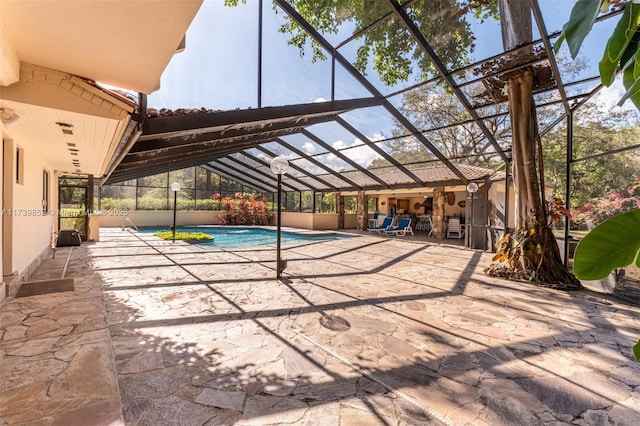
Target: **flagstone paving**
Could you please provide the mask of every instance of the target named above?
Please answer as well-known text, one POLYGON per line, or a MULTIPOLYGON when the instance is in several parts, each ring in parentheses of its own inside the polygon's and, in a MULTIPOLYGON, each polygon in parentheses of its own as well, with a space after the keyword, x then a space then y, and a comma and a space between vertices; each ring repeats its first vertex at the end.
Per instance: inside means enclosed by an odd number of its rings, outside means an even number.
MULTIPOLYGON (((640 425, 640 364, 633 359, 631 348, 640 336, 640 307, 616 297, 585 291, 567 293, 489 277, 482 272, 492 255, 446 244, 354 233, 352 238, 282 246, 289 263, 282 281, 275 280, 275 247, 218 251, 180 242, 163 242, 150 235, 117 229, 102 229, 100 241, 73 248, 66 276, 74 277, 75 291, 6 299, 0 307, 0 424, 59 425, 376 425, 510 425, 515 424, 640 425)), ((35 275, 49 276, 69 249, 58 249, 56 263, 47 260, 35 275)))

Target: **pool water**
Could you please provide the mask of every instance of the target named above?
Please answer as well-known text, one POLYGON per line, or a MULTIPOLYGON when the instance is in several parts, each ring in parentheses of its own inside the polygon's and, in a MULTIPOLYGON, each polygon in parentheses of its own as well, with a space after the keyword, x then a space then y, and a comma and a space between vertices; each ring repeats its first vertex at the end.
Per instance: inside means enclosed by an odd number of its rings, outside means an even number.
MULTIPOLYGON (((176 231, 195 232, 202 232, 212 236, 213 240, 198 242, 196 244, 204 246, 223 248, 236 248, 276 244, 276 230, 255 227, 223 226, 195 226, 193 227, 178 227, 176 231)), ((323 233, 300 233, 281 231, 281 243, 298 242, 307 242, 333 240, 349 236, 329 232, 323 233)), ((152 233, 169 230, 167 228, 157 227, 152 228, 140 228, 139 232, 152 233)))

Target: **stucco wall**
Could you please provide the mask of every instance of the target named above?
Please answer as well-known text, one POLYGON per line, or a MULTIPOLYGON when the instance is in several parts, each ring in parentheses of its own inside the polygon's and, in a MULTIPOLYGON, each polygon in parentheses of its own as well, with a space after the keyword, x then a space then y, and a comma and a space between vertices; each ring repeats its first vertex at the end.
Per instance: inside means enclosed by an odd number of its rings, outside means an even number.
MULTIPOLYGON (((333 230, 338 229, 338 214, 334 213, 304 213, 282 212, 282 225, 285 226, 304 229, 321 230, 333 230)), ((356 229, 357 214, 345 214, 345 229, 356 229)))
MULTIPOLYGON (((160 226, 171 226, 173 223, 173 210, 153 211, 118 211, 116 210, 112 211, 104 210, 99 218, 99 223, 101 227, 118 227, 135 225, 139 227, 160 226)), ((178 210, 176 213, 176 225, 181 226, 204 225, 212 225, 219 224, 220 218, 225 215, 219 211, 184 211, 178 210)))
POLYGON ((338 215, 334 213, 314 213, 313 216, 313 223, 314 227, 311 229, 320 230, 334 230, 338 228, 338 215))
MULTIPOLYGON (((401 194, 390 196, 388 194, 374 195, 369 195, 369 197, 378 197, 378 211, 387 215, 390 215, 389 199, 392 198, 398 199, 409 200, 409 204, 408 213, 423 214, 425 210, 423 206, 419 206, 416 210, 415 205, 417 204, 421 205, 425 201, 425 197, 433 197, 433 188, 426 188, 422 194, 401 194)), ((453 192, 454 196, 454 201, 453 205, 449 205, 445 199, 445 216, 457 215, 461 216, 466 215, 466 209, 458 204, 461 200, 466 202, 466 191, 462 190, 457 190, 453 191, 449 188, 445 188, 445 193, 453 192)))
MULTIPOLYGON (((5 251, 4 242, 0 240, 0 261, 0 272, 3 276, 5 275, 4 266, 4 255, 5 251)), ((4 170, 5 166, 4 164, 5 160, 4 157, 0 163, 0 184, 1 184, 0 188, 4 187, 4 170)), ((6 285, 3 279, 0 285, 0 301, 4 300, 6 293, 6 285)), ((4 220, 0 216, 0 235, 4 235, 4 220)), ((0 132, 0 141, 3 145, 3 150, 5 145, 4 138, 2 132, 0 132)), ((11 273, 8 270, 6 273, 7 274, 11 273)))
MULTIPOLYGON (((493 202, 498 210, 503 213, 505 209, 505 182, 494 182, 489 189, 488 194, 488 199, 493 202)), ((505 224, 512 229, 514 225, 515 193, 512 184, 509 188, 509 198, 508 219, 505 224)))
MULTIPOLYGON (((103 211, 102 215, 91 218, 98 221, 100 227, 118 227, 135 225, 139 227, 162 226, 171 226, 173 222, 173 211, 103 211)), ((338 215, 333 213, 310 213, 282 212, 282 226, 318 230, 332 230, 338 228, 338 215)), ((225 215, 219 211, 182 211, 178 210, 176 217, 177 226, 210 225, 216 225, 220 223, 220 218, 225 215)), ((356 229, 356 214, 345 214, 345 229, 356 229)))
POLYGON ((24 274, 29 266, 45 251, 50 247, 55 217, 51 209, 49 214, 42 214, 43 187, 43 172, 45 168, 49 173, 49 189, 50 199, 55 187, 53 183, 55 180, 53 171, 49 168, 42 157, 26 142, 15 143, 5 141, 5 149, 13 149, 15 154, 16 145, 22 149, 24 175, 21 183, 16 183, 15 160, 11 171, 6 174, 12 178, 3 184, 12 186, 12 193, 11 206, 3 211, 3 216, 11 216, 11 271, 4 270, 3 274, 10 274, 14 272, 24 274))

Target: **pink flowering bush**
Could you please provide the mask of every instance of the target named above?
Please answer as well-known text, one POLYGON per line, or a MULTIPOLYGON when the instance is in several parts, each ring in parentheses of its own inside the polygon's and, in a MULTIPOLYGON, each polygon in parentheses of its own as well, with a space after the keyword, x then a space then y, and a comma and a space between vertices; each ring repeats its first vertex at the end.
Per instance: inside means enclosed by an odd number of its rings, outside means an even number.
POLYGON ((633 210, 640 209, 640 181, 638 181, 628 190, 609 193, 602 197, 589 199, 591 200, 583 206, 575 209, 572 213, 572 222, 574 226, 590 228, 593 225, 597 225, 610 218, 619 214, 633 210))
POLYGON ((227 214, 220 221, 220 225, 268 225, 272 222, 273 214, 270 210, 269 205, 265 197, 257 199, 254 195, 246 196, 237 192, 234 197, 226 196, 222 198, 218 192, 211 197, 215 200, 219 200, 220 204, 220 209, 227 214))

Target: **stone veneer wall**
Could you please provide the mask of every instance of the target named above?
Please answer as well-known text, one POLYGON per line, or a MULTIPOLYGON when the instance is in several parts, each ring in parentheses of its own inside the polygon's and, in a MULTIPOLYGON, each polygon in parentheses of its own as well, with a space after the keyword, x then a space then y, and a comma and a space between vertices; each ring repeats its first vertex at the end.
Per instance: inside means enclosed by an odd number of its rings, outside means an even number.
POLYGON ((359 230, 363 230, 367 228, 368 220, 368 198, 364 191, 359 191, 357 195, 357 217, 356 228, 359 230))
POLYGON ((444 188, 434 188, 433 195, 433 211, 432 215, 433 225, 433 235, 437 238, 444 238, 446 231, 446 225, 444 221, 445 201, 445 193, 444 188))
POLYGON ((338 215, 338 229, 344 229, 345 227, 345 218, 344 201, 344 197, 340 193, 336 193, 336 211, 338 215))

